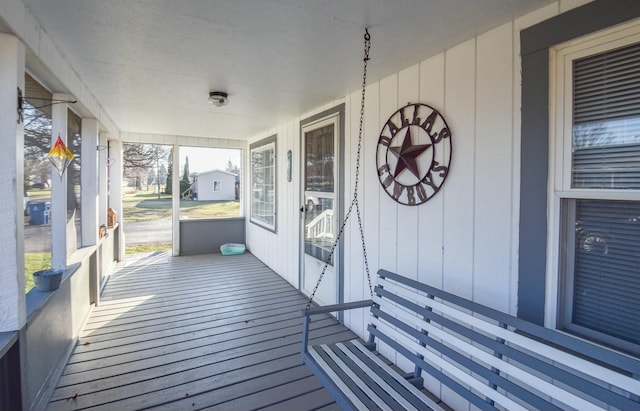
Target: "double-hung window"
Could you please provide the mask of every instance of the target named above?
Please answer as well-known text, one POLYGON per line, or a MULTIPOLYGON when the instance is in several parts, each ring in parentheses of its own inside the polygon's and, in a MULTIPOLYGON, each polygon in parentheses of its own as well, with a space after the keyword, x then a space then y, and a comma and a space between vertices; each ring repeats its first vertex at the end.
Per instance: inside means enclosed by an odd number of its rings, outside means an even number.
POLYGON ((560 46, 552 50, 551 63, 554 94, 553 98, 550 185, 550 271, 549 293, 554 320, 559 328, 635 354, 640 353, 640 32, 640 24, 636 23, 560 46))
POLYGON ((276 232, 276 137, 275 135, 259 141, 250 145, 251 177, 251 192, 250 196, 251 216, 250 221, 271 231, 276 232))

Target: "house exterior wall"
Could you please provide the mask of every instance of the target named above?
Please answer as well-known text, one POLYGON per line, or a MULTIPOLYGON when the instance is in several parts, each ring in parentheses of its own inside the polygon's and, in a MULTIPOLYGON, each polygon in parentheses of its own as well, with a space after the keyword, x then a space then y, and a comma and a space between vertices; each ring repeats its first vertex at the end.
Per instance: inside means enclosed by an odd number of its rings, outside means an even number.
POLYGON ((197 197, 198 201, 210 201, 235 200, 235 176, 226 172, 218 171, 211 171, 213 172, 200 173, 197 178, 196 186, 197 192, 197 197), (214 191, 214 181, 220 181, 220 191, 214 191))
MULTIPOLYGON (((376 82, 369 83, 366 91, 365 124, 359 189, 370 272, 374 274, 378 268, 388 269, 511 314, 518 313, 520 210, 521 190, 528 190, 520 181, 521 155, 521 88, 520 31, 584 4, 589 1, 559 1, 485 33, 376 82), (449 174, 441 190, 425 204, 415 207, 398 205, 381 189, 376 170, 375 155, 379 133, 390 115, 409 102, 421 102, 436 108, 445 117, 453 136, 453 154, 449 174)), ((300 237, 300 144, 299 121, 333 105, 328 105, 258 136, 254 140, 277 133, 278 141, 278 232, 274 233, 247 224, 247 244, 254 254, 294 285, 298 286, 300 237), (293 154, 293 181, 286 182, 286 153, 290 148, 293 154)), ((344 301, 354 301, 369 297, 357 224, 355 217, 347 227, 344 239, 344 301)), ((343 98, 346 105, 345 155, 345 193, 353 193, 361 91, 357 90, 343 98)), ((362 337, 366 335, 367 313, 358 311, 345 314, 345 323, 362 337)), ((375 55, 376 33, 372 30, 371 66, 384 57, 375 55)), ((459 408, 455 398, 447 398, 454 409, 459 408)), ((539 159, 542 169, 548 161, 539 159)), ((342 201, 349 204, 349 196, 342 201)))

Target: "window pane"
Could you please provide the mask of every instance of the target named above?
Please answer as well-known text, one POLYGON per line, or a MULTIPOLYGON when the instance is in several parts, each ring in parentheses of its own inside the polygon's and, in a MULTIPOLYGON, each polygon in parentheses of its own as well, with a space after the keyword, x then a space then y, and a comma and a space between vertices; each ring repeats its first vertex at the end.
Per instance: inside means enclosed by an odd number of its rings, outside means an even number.
POLYGON ((230 149, 181 146, 179 154, 180 162, 178 171, 180 179, 180 219, 188 219, 227 217, 236 217, 240 215, 240 149, 230 149))
POLYGON ((626 189, 640 189, 640 117, 627 119, 605 120, 595 123, 581 124, 574 126, 574 142, 572 172, 572 188, 626 189))
POLYGON ((305 191, 330 192, 334 192, 334 146, 334 125, 333 124, 305 133, 305 173, 306 177, 305 184, 305 191))
POLYGON ((24 236, 25 273, 27 293, 34 285, 32 274, 36 271, 51 267, 51 239, 50 218, 51 196, 51 165, 47 158, 47 154, 51 146, 51 131, 52 125, 50 101, 53 95, 45 89, 30 76, 25 73, 24 130, 24 208, 25 217, 24 236))
POLYGON ((250 201, 251 213, 251 221, 272 230, 276 229, 276 180, 275 135, 252 145, 250 150, 251 162, 251 197, 250 201))
POLYGON ((304 235, 305 243, 305 253, 327 263, 332 266, 334 265, 333 255, 328 261, 331 248, 335 240, 335 236, 334 231, 335 227, 334 212, 335 203, 333 199, 329 198, 307 198, 307 210, 305 213, 305 231, 304 235))
POLYGON ((574 83, 572 173, 572 188, 621 189, 640 189, 640 72, 637 68, 640 63, 640 43, 574 61, 573 72, 574 83))
POLYGON ((575 249, 572 323, 636 344, 640 344, 640 327, 638 321, 640 310, 640 202, 605 201, 601 200, 576 200, 575 237, 575 249))
POLYGON ((66 172, 67 184, 67 230, 69 231, 67 252, 71 253, 81 247, 82 243, 81 236, 81 144, 82 140, 81 135, 81 118, 68 109, 67 124, 67 146, 74 156, 73 160, 69 165, 66 172), (75 231, 75 236, 71 234, 75 231))
POLYGON ((172 207, 171 190, 172 192, 171 177, 173 168, 171 163, 172 155, 172 147, 163 145, 134 143, 123 143, 123 172, 126 185, 123 189, 123 214, 122 219, 125 223, 123 227, 127 240, 127 247, 145 244, 145 249, 165 249, 171 245, 172 239, 172 229, 171 225, 172 207), (149 235, 152 229, 153 235, 149 235))

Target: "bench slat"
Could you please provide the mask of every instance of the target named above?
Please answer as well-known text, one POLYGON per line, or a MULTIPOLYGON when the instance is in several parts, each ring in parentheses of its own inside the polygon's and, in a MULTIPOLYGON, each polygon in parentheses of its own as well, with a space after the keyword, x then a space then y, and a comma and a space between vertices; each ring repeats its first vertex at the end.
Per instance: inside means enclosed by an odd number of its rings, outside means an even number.
MULTIPOLYGON (((498 369, 530 387, 545 393, 569 406, 579 409, 597 409, 605 411, 605 408, 596 407, 593 403, 538 377, 510 363, 500 359, 485 351, 457 337, 429 324, 422 324, 424 330, 430 334, 432 338, 439 338, 458 351, 470 355, 475 361, 479 360, 498 369)), ((395 336, 403 339, 403 345, 426 357, 433 353, 399 331, 395 336)), ((413 317, 413 320, 419 320, 412 323, 412 319, 398 312, 397 317, 401 318, 405 323, 420 327, 419 318, 413 317)), ((484 390, 480 391, 497 402, 501 403, 492 392, 484 390)), ((449 372, 452 366, 460 367, 455 363, 448 360, 449 367, 445 368, 445 372, 449 372)), ((375 324, 379 323, 378 318, 371 321, 375 324)), ((512 406, 504 404, 509 410, 512 406)), ((463 372, 467 372, 465 368, 460 368, 463 372)), ((485 386, 491 390, 491 386, 485 386)), ((426 343, 430 344, 429 338, 426 343)))
POLYGON ((496 407, 470 392, 468 388, 469 387, 491 399, 508 410, 512 410, 525 409, 522 405, 512 400, 498 391, 493 390, 490 386, 484 384, 469 373, 454 366, 449 362, 441 357, 426 349, 420 353, 424 358, 424 360, 420 359, 414 352, 415 348, 413 342, 401 334, 394 335, 393 339, 386 334, 377 330, 376 328, 371 327, 370 332, 374 334, 380 340, 390 345, 405 357, 422 366, 424 370, 435 376, 439 380, 443 381, 446 385, 470 401, 479 408, 483 410, 498 410, 496 407), (394 342, 399 347, 394 347, 394 342))
MULTIPOLYGON (((534 355, 529 351, 523 350, 516 345, 500 343, 494 339, 480 333, 474 327, 466 327, 464 323, 458 323, 441 315, 437 311, 422 307, 386 290, 382 290, 381 295, 388 300, 405 307, 425 317, 425 322, 434 321, 444 327, 467 338, 477 344, 483 345, 493 351, 505 356, 519 364, 536 370, 545 376, 553 376, 555 384, 559 381, 602 401, 619 409, 633 409, 638 407, 638 403, 619 393, 613 392, 605 386, 599 385, 580 376, 568 367, 562 368, 557 365, 554 358, 544 360, 537 357, 538 353, 534 355)), ((529 397, 518 390, 513 392, 535 407, 538 400, 534 397, 529 397)), ((446 346, 433 342, 429 345, 434 346, 436 350, 451 356, 451 350, 446 346)), ((486 375, 481 371, 465 362, 466 366, 474 372, 479 372, 489 380, 493 381, 492 377, 486 375)), ((384 313, 378 308, 372 307, 372 314, 385 316, 391 318, 388 314, 384 313)), ((511 392, 515 388, 509 383, 503 383, 504 388, 511 392)), ((623 378, 631 380, 631 384, 636 384, 635 380, 625 377, 623 378)), ((417 338, 426 338, 418 334, 413 334, 417 338)), ((549 409, 548 405, 537 408, 549 409)), ((422 326, 416 326, 419 330, 422 326)))
MULTIPOLYGON (((391 373, 387 372, 388 366, 358 341, 352 341, 346 344, 337 344, 341 349, 348 350, 363 362, 367 363, 362 365, 372 372, 376 374, 384 375, 384 380, 387 385, 392 385, 394 391, 403 395, 402 401, 406 400, 412 405, 404 405, 407 410, 412 406, 423 410, 425 406, 435 411, 443 411, 443 409, 435 402, 423 394, 414 386, 401 376, 396 373, 391 373)), ((396 398, 397 402, 402 400, 396 398)))
POLYGON ((439 405, 419 391, 419 390, 393 371, 358 341, 351 341, 345 343, 317 345, 309 348, 309 353, 323 370, 331 377, 357 409, 408 410, 415 411, 429 409, 436 411, 444 411, 439 405))
MULTIPOLYGON (((508 392, 512 393, 537 409, 543 409, 549 411, 560 411, 561 409, 550 402, 509 380, 504 377, 499 373, 495 373, 492 369, 488 368, 476 363, 470 358, 435 340, 432 340, 426 343, 437 351, 459 364, 471 372, 483 377, 490 383, 501 387, 508 392)), ((395 322, 390 315, 373 308, 373 314, 382 317, 397 327, 402 327, 401 322, 395 322)), ((421 341, 428 337, 416 330, 412 328, 412 336, 421 341)), ((409 332, 405 328, 404 332, 409 332)), ((492 340, 496 344, 500 344, 492 340)), ((492 385, 491 388, 496 389, 492 385)))
POLYGON ((328 375, 332 381, 342 393, 354 406, 356 410, 379 409, 378 407, 374 407, 370 402, 367 406, 361 401, 359 397, 347 383, 338 375, 339 369, 337 372, 325 359, 327 355, 323 355, 314 347, 310 347, 308 353, 309 355, 316 363, 320 367, 321 371, 328 375))
POLYGON ((378 285, 385 279, 390 279, 409 288, 415 289, 426 295, 433 296, 442 299, 462 308, 509 325, 552 344, 556 344, 594 359, 602 363, 611 365, 626 372, 630 375, 640 376, 640 359, 634 358, 617 351, 611 350, 585 340, 538 325, 455 295, 434 287, 380 268, 378 272, 378 285))
MULTIPOLYGON (((454 307, 449 306, 427 297, 422 297, 421 302, 433 309, 450 316, 471 326, 482 330, 545 357, 569 366, 585 375, 596 376, 600 379, 629 392, 640 392, 640 380, 634 379, 590 361, 540 342, 526 336, 490 323, 480 317, 476 317, 466 313, 454 307)), ((399 295, 407 299, 415 298, 419 295, 388 281, 381 279, 379 283, 382 287, 391 290, 394 294, 399 295)), ((374 302, 380 303, 379 297, 375 297, 374 302)))
POLYGON ((343 380, 349 379, 350 383, 353 383, 376 404, 384 411, 390 411, 399 405, 389 397, 385 391, 377 389, 377 387, 373 384, 371 379, 366 377, 366 370, 354 368, 353 370, 346 364, 342 358, 336 354, 334 344, 330 347, 325 345, 318 347, 321 349, 330 357, 335 365, 340 368, 340 370, 344 375, 343 380), (380 391, 381 397, 376 393, 380 391), (376 392, 371 388, 376 387, 376 392), (357 369, 357 373, 353 371, 357 369))

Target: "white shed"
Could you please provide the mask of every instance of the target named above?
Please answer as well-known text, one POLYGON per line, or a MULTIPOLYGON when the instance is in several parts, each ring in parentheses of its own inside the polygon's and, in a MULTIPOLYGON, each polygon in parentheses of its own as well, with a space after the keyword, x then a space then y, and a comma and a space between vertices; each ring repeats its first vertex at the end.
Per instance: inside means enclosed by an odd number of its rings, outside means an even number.
POLYGON ((193 173, 192 179, 193 198, 199 201, 208 201, 215 200, 219 201, 226 200, 236 200, 236 175, 220 170, 213 170, 200 173, 193 173))

